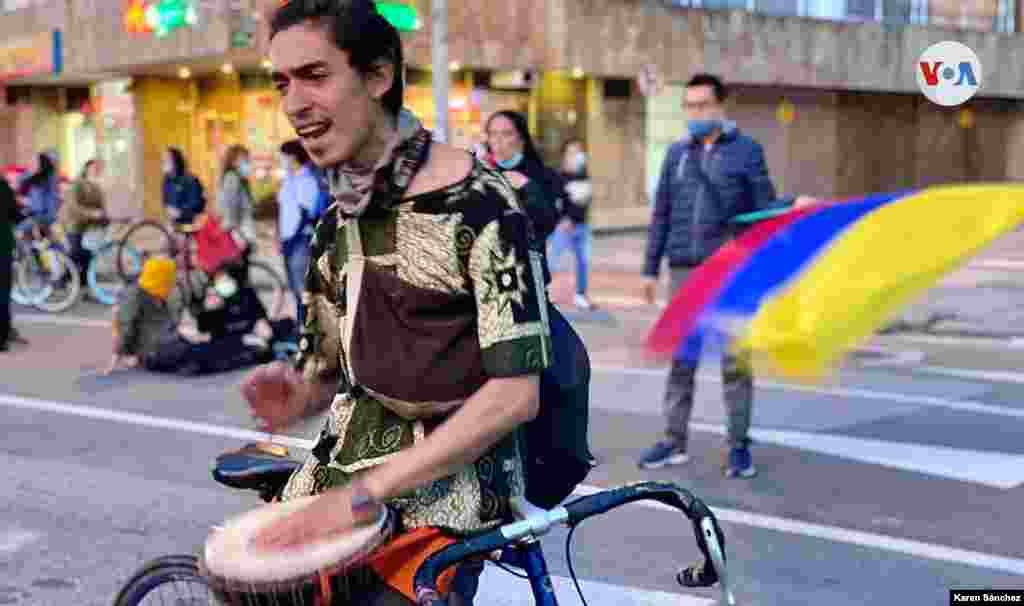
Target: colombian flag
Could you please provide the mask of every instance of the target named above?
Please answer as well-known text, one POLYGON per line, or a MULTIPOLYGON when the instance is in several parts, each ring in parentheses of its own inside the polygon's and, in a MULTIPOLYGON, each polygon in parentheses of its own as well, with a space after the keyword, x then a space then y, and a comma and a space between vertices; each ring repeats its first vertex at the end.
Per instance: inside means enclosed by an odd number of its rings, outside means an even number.
POLYGON ((709 349, 730 346, 736 353, 749 355, 757 373, 804 381, 818 381, 826 377, 846 353, 863 343, 891 317, 988 244, 1024 222, 1024 185, 998 184, 940 186, 862 197, 791 210, 756 224, 696 268, 668 305, 648 336, 647 349, 654 354, 692 362, 709 349))

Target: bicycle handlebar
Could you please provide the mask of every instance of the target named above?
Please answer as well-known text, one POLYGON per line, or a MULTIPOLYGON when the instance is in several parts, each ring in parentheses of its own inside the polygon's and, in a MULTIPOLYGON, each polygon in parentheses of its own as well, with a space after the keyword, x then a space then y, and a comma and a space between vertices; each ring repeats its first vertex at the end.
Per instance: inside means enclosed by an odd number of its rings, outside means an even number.
POLYGON ((726 604, 736 604, 727 586, 724 535, 713 513, 702 501, 688 491, 672 483, 658 482, 644 482, 618 488, 579 498, 562 506, 549 510, 538 510, 522 520, 502 526, 484 534, 453 544, 428 558, 418 569, 414 578, 417 606, 442 606, 446 603, 437 590, 438 579, 446 569, 464 560, 496 551, 528 536, 545 533, 552 524, 563 524, 572 528, 591 516, 602 514, 628 503, 643 500, 655 500, 682 511, 691 522, 698 547, 704 558, 703 562, 683 569, 676 576, 677 582, 686 587, 709 587, 720 581, 726 604))

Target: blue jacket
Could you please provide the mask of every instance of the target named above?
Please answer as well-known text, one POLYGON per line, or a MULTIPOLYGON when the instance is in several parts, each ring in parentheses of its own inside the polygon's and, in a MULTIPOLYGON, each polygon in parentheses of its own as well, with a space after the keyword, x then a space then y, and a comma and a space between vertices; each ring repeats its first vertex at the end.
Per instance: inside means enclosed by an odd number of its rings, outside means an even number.
POLYGON ((192 223, 197 215, 205 211, 206 201, 201 183, 192 175, 177 177, 165 176, 163 183, 163 202, 165 206, 178 209, 182 213, 175 221, 182 224, 192 223))
POLYGON ((729 222, 736 215, 783 205, 776 198, 776 191, 769 176, 762 146, 738 130, 733 123, 727 123, 721 135, 709 150, 688 136, 670 146, 659 179, 649 236, 643 273, 648 276, 657 276, 663 257, 668 257, 670 267, 696 267, 711 255, 735 233, 729 222))
POLYGON ((53 178, 48 186, 44 187, 35 185, 30 188, 27 195, 29 211, 32 217, 47 225, 53 224, 57 221, 57 217, 60 205, 60 199, 58 193, 58 183, 56 178, 53 178))

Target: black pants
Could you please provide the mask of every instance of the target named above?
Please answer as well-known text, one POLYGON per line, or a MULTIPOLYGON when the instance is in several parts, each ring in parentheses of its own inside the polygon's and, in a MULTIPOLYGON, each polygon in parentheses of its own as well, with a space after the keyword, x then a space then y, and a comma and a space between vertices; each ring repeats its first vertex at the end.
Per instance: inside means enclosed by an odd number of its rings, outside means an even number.
POLYGON ((68 232, 66 235, 69 249, 69 255, 74 263, 78 266, 84 287, 87 277, 88 266, 92 258, 92 252, 87 249, 83 246, 83 233, 68 232))
POLYGON ((141 362, 144 368, 152 372, 178 374, 196 376, 230 371, 266 363, 272 360, 272 352, 267 349, 245 344, 240 337, 222 337, 222 338, 200 343, 190 343, 182 337, 178 342, 163 346, 160 350, 143 355, 141 362))
POLYGON ((0 348, 6 347, 9 341, 11 334, 12 321, 11 310, 11 294, 13 279, 13 258, 8 252, 0 252, 0 348))

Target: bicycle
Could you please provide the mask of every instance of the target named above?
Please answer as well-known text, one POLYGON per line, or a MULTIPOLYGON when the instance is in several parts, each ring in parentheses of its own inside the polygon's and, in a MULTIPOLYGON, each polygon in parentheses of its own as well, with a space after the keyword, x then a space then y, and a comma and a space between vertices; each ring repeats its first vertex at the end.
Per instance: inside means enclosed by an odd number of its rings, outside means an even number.
POLYGON ((32 228, 31 236, 19 236, 16 240, 14 255, 14 282, 11 295, 14 302, 49 312, 60 312, 69 308, 77 302, 81 289, 81 277, 79 269, 62 245, 54 240, 48 230, 37 226, 32 228))
MULTIPOLYGON (((130 284, 137 279, 146 260, 154 256, 162 255, 177 260, 180 274, 175 291, 171 295, 170 304, 179 318, 184 312, 201 303, 212 277, 198 267, 194 261, 197 247, 195 235, 202 227, 204 219, 200 217, 196 222, 188 224, 173 223, 173 233, 160 223, 152 220, 142 220, 132 225, 118 243, 116 258, 116 269, 121 278, 130 284)), ((259 291, 269 290, 270 303, 267 307, 268 318, 279 317, 284 306, 286 289, 284 280, 268 263, 249 259, 253 247, 250 242, 245 253, 245 262, 248 269, 250 283, 259 291)))
MULTIPOLYGON (((112 220, 103 226, 91 228, 83 234, 82 246, 92 254, 86 272, 86 285, 95 300, 106 305, 113 305, 117 302, 120 291, 126 283, 121 277, 116 261, 120 243, 120 239, 113 236, 113 225, 125 225, 131 222, 123 220, 112 220)), ((142 255, 130 245, 126 248, 126 268, 136 275, 141 272, 142 262, 142 255)))
MULTIPOLYGON (((557 524, 571 528, 565 544, 570 573, 582 602, 586 605, 569 556, 569 549, 573 532, 583 521, 635 501, 654 500, 678 509, 691 523, 704 562, 683 569, 676 574, 677 583, 685 587, 711 587, 719 583, 723 605, 736 606, 735 596, 729 586, 723 533, 712 511, 692 493, 670 482, 642 482, 582 497, 550 510, 538 508, 521 499, 514 499, 515 520, 494 529, 453 544, 430 557, 420 566, 415 575, 417 606, 443 606, 445 602, 437 591, 438 580, 445 570, 463 561, 500 551, 500 557, 489 559, 504 568, 508 566, 523 570, 529 581, 535 606, 558 606, 539 539, 557 524)), ((215 480, 229 487, 256 490, 263 501, 270 502, 279 494, 291 475, 302 462, 289 458, 286 447, 265 443, 255 444, 219 455, 212 473, 215 480)), ((189 554, 161 556, 144 564, 115 596, 114 606, 138 606, 149 595, 163 586, 196 585, 206 596, 206 601, 199 601, 190 589, 185 599, 170 601, 195 605, 216 603, 199 571, 198 558, 189 554)))

